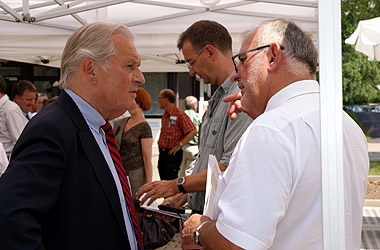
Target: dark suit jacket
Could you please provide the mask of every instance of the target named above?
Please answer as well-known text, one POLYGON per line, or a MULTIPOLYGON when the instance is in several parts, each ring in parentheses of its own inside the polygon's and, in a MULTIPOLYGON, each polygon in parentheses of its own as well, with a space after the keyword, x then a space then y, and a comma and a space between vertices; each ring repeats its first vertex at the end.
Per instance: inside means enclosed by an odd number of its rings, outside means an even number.
POLYGON ((76 105, 66 92, 62 92, 58 100, 44 109, 28 123, 15 146, 9 167, 0 180, 0 250, 15 249, 21 250, 34 249, 74 250, 97 249, 130 249, 117 190, 113 178, 106 162, 86 122, 76 105))

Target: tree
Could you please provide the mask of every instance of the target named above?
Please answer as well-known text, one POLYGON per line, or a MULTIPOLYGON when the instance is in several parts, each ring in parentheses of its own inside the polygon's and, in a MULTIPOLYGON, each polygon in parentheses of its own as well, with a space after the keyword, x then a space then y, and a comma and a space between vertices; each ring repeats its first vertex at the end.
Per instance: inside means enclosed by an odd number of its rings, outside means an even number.
POLYGON ((342 8, 342 58, 343 92, 343 99, 344 103, 348 103, 351 97, 359 104, 371 102, 380 102, 380 93, 377 87, 380 83, 380 61, 368 61, 367 56, 354 50, 354 45, 349 45, 344 42, 356 29, 360 20, 365 20, 377 17, 380 13, 380 0, 342 0, 341 10, 342 8))

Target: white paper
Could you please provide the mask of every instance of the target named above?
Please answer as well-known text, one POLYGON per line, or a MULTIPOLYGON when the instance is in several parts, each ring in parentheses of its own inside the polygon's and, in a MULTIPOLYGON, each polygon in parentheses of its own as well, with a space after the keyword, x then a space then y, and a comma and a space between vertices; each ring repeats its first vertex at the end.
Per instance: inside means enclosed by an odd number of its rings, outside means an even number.
POLYGON ((215 156, 210 154, 209 156, 207 176, 206 190, 205 197, 204 212, 203 214, 213 219, 214 205, 215 195, 217 190, 218 180, 221 173, 218 162, 215 156))

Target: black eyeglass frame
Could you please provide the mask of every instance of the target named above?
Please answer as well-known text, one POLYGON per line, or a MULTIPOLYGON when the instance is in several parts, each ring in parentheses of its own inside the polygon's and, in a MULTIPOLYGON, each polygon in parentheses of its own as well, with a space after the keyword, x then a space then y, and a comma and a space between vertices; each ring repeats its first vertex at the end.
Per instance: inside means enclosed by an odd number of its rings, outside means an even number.
MULTIPOLYGON (((232 60, 235 70, 236 73, 238 73, 238 68, 235 62, 235 58, 236 58, 244 54, 251 52, 260 50, 271 46, 269 45, 266 45, 262 46, 252 49, 236 54, 237 55, 232 56, 232 60)), ((286 47, 280 46, 281 50, 284 50, 285 48, 286 47)))

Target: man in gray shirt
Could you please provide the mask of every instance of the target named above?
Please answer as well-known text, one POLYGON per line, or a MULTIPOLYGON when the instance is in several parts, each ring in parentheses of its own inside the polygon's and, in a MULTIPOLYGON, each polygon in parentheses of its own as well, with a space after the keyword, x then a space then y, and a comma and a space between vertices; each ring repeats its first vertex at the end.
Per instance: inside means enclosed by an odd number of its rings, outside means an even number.
POLYGON ((204 204, 204 193, 206 185, 208 159, 210 154, 214 155, 218 161, 221 171, 223 171, 228 167, 230 158, 237 143, 241 136, 252 121, 250 117, 244 114, 240 114, 235 120, 230 120, 227 114, 229 103, 223 102, 223 98, 240 90, 239 89, 237 82, 233 82, 229 79, 234 69, 231 59, 232 55, 232 40, 226 28, 217 22, 204 20, 196 22, 180 35, 177 46, 182 52, 188 66, 190 76, 197 74, 203 79, 206 84, 211 84, 219 86, 211 98, 200 129, 199 152, 192 176, 181 177, 176 180, 154 182, 146 184, 139 189, 137 193, 137 198, 146 192, 146 196, 140 200, 144 202, 147 198, 152 197, 151 201, 161 197, 167 197, 174 196, 165 201, 165 205, 178 206, 183 204, 187 199, 189 206, 193 211, 202 212, 204 204))

